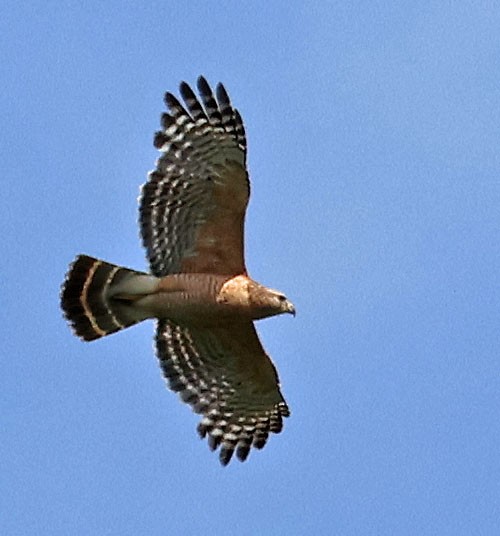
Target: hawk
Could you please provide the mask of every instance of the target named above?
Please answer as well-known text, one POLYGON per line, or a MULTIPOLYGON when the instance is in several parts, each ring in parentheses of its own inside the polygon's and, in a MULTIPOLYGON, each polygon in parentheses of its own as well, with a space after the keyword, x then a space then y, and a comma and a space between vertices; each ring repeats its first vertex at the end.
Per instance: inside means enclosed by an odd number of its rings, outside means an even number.
POLYGON ((283 293, 264 286, 248 277, 244 259, 244 219, 250 192, 246 161, 247 143, 241 115, 233 106, 223 85, 219 83, 214 94, 204 77, 199 77, 197 83, 199 98, 185 81, 179 85, 184 105, 171 93, 164 95, 168 111, 162 115, 162 129, 155 134, 154 145, 162 153, 141 191, 139 216, 142 239, 150 265, 150 273, 139 272, 80 254, 72 264, 62 286, 61 305, 65 316, 77 336, 86 341, 98 339, 150 318, 157 319, 156 350, 161 368, 169 386, 202 417, 197 429, 202 438, 207 437, 210 449, 219 449, 219 461, 226 466, 235 452, 238 459, 244 462, 252 446, 260 450, 266 443, 270 432, 279 433, 290 411, 281 393, 277 371, 261 344, 254 325, 256 320, 284 313, 295 314, 294 306, 283 293))

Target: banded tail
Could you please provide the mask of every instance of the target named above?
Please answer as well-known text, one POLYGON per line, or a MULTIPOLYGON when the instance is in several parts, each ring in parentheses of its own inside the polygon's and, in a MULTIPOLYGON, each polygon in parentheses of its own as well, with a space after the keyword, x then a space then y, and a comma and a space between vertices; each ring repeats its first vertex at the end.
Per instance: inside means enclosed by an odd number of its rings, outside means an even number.
POLYGON ((134 303, 142 297, 153 292, 158 280, 153 276, 118 266, 84 255, 79 255, 71 266, 62 287, 61 298, 61 306, 67 319, 72 327, 76 335, 86 341, 94 340, 116 332, 148 318, 147 314, 134 303))

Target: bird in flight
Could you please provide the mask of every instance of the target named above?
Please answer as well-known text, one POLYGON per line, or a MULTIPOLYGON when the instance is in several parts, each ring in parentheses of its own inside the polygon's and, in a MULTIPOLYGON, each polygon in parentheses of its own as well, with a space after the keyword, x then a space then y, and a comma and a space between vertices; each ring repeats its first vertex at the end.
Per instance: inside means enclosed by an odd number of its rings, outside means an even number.
POLYGON ((141 192, 139 218, 142 239, 150 265, 150 273, 139 272, 84 255, 77 256, 67 274, 61 290, 61 307, 75 334, 86 342, 98 339, 150 318, 157 319, 156 351, 162 371, 170 387, 202 417, 197 429, 202 438, 207 437, 211 450, 219 449, 219 461, 226 466, 235 452, 238 459, 244 462, 253 446, 259 450, 265 445, 270 432, 279 433, 290 411, 281 393, 277 371, 261 344, 254 325, 256 320, 284 313, 295 314, 294 306, 283 293, 263 286, 248 276, 244 259, 244 222, 250 191, 246 161, 247 143, 241 115, 233 106, 223 85, 219 83, 214 94, 204 77, 199 77, 197 83, 198 97, 186 82, 179 84, 183 105, 172 93, 166 93, 165 100, 169 112, 162 115, 161 130, 155 134, 154 145, 162 153, 141 192))

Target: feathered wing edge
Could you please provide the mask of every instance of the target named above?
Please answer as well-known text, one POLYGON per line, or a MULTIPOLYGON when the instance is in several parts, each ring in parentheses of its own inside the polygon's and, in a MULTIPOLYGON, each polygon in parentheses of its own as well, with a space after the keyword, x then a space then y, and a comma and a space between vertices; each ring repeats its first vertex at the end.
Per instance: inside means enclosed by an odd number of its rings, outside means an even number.
POLYGON ((158 276, 179 272, 184 253, 193 245, 195 238, 195 228, 203 222, 200 211, 203 206, 210 204, 209 187, 203 182, 210 179, 211 169, 228 159, 233 160, 246 169, 246 155, 247 145, 244 125, 239 113, 232 105, 224 86, 219 83, 214 94, 205 78, 200 76, 197 83, 199 98, 185 81, 180 84, 180 91, 184 105, 171 93, 166 93, 165 102, 169 111, 163 114, 161 120, 162 130, 155 133, 154 146, 162 152, 155 170, 149 174, 148 180, 142 187, 139 212, 142 241, 151 265, 152 273, 158 276), (173 236, 183 228, 182 243, 173 236), (196 199, 197 209, 193 212, 193 203, 196 199), (187 226, 189 220, 195 227, 187 226))
MULTIPOLYGON (((215 451, 220 445, 219 458, 222 465, 228 465, 235 451, 238 459, 244 462, 253 446, 259 450, 265 446, 270 433, 280 433, 283 427, 283 418, 291 415, 280 391, 276 369, 266 354, 251 356, 261 361, 259 370, 246 361, 249 355, 238 355, 234 353, 245 347, 245 341, 238 338, 238 333, 231 335, 232 329, 187 329, 167 320, 159 320, 157 331, 157 353, 163 373, 171 389, 179 394, 180 398, 191 406, 195 412, 204 416, 198 426, 199 437, 207 437, 210 448, 215 451)), ((251 323, 245 331, 253 336, 255 329, 251 323)), ((254 346, 256 341, 251 341, 250 346, 254 346)))

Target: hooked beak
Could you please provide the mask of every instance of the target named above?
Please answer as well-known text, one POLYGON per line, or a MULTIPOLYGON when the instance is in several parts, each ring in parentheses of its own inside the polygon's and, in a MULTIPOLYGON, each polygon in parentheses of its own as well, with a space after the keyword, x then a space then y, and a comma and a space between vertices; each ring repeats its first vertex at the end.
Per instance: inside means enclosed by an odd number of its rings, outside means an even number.
POLYGON ((292 314, 295 318, 296 312, 295 308, 293 304, 293 303, 288 300, 286 302, 286 312, 292 314))

